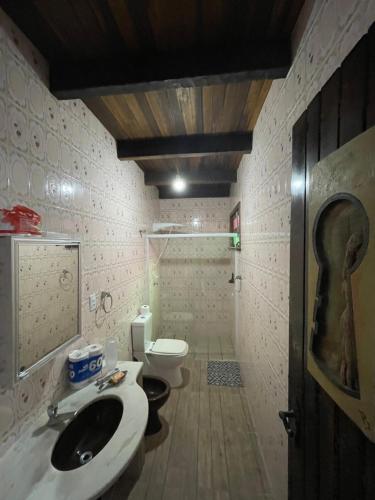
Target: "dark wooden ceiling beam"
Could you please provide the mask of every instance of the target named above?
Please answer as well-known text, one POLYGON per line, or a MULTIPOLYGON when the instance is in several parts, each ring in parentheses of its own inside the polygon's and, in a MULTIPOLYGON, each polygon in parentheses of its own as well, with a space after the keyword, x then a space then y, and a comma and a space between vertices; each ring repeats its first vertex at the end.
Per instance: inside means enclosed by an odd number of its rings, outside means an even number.
POLYGON ((231 83, 253 80, 282 78, 286 76, 291 64, 290 42, 286 40, 271 41, 257 41, 245 46, 228 48, 216 47, 208 52, 204 50, 191 52, 183 51, 163 54, 151 57, 140 57, 134 60, 124 57, 109 61, 101 60, 97 61, 57 62, 51 61, 50 72, 50 90, 58 99, 71 99, 160 90, 168 88, 189 87, 231 83))
POLYGON ((230 197, 230 184, 202 184, 200 185, 189 185, 185 191, 181 193, 177 193, 169 186, 162 186, 158 187, 159 191, 159 199, 184 198, 195 198, 222 197, 230 197))
POLYGON ((155 159, 176 158, 180 158, 196 156, 204 156, 216 154, 235 153, 250 153, 252 148, 252 132, 233 132, 224 134, 201 134, 181 136, 163 137, 129 140, 117 140, 117 150, 118 158, 122 160, 133 160, 137 161, 155 159))
MULTIPOLYGON (((201 167, 187 171, 179 169, 179 175, 185 179, 188 184, 225 184, 237 182, 237 170, 227 168, 201 167)), ((146 171, 145 172, 145 184, 151 186, 160 186, 171 185, 171 183, 176 176, 176 171, 152 170, 146 171)))

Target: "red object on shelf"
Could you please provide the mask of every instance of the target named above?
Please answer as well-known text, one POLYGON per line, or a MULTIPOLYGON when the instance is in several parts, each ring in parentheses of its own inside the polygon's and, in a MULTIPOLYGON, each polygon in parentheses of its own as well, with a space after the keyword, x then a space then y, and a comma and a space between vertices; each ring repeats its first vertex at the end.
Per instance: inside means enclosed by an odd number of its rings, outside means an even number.
POLYGON ((10 209, 0 209, 0 214, 1 218, 0 223, 0 233, 2 234, 6 233, 19 234, 27 234, 40 235, 41 233, 39 226, 41 219, 40 215, 30 208, 21 205, 17 205, 10 209))

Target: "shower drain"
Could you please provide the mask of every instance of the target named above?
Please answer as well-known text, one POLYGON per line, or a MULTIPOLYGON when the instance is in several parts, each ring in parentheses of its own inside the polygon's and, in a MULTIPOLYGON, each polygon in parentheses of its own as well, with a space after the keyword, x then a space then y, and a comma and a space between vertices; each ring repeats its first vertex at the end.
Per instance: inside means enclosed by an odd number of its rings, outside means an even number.
POLYGON ((79 459, 81 465, 84 465, 91 461, 94 455, 92 451, 85 451, 81 453, 79 459))

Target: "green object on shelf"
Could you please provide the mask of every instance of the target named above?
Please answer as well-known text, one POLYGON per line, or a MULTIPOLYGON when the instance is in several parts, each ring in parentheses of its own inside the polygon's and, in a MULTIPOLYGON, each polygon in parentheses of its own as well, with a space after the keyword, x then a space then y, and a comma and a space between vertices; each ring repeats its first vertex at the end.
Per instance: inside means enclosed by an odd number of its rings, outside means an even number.
POLYGON ((236 236, 232 237, 232 247, 235 248, 240 248, 240 236, 238 233, 236 236))

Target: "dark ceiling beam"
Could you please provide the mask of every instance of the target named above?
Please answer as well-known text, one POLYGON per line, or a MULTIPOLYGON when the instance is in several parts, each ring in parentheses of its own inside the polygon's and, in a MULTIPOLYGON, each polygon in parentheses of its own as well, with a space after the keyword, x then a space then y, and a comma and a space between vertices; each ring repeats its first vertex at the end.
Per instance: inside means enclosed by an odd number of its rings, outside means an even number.
POLYGON ((230 197, 230 184, 202 184, 200 185, 188 185, 186 190, 181 193, 177 193, 169 186, 162 186, 158 187, 159 191, 159 198, 162 199, 183 198, 220 197, 230 197))
POLYGON ((117 140, 117 150, 118 158, 122 160, 133 160, 137 161, 154 159, 179 158, 228 153, 250 153, 252 148, 252 132, 232 132, 224 134, 201 134, 181 136, 159 137, 143 139, 121 140, 117 140))
MULTIPOLYGON (((183 169, 179 169, 179 175, 189 184, 225 184, 237 182, 237 170, 227 168, 203 167, 198 167, 193 170, 185 171, 183 169)), ((154 170, 145 170, 145 184, 151 186, 161 186, 170 185, 176 175, 176 171, 154 170)))
POLYGON ((202 50, 191 52, 184 51, 162 54, 150 57, 139 57, 133 61, 125 56, 114 60, 82 61, 76 62, 50 61, 50 90, 58 99, 70 99, 132 93, 183 87, 192 87, 264 79, 273 79, 285 77, 291 65, 291 57, 290 42, 286 40, 271 41, 258 41, 246 46, 227 48, 216 47, 209 51, 202 50))

